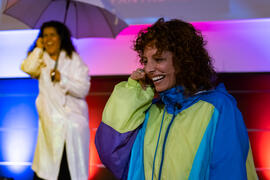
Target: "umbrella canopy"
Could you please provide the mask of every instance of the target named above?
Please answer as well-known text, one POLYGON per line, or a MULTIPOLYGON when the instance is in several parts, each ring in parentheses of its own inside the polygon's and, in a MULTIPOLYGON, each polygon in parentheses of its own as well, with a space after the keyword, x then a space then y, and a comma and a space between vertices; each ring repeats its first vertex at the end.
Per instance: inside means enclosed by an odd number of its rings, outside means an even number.
POLYGON ((101 7, 91 4, 77 1, 73 0, 16 0, 18 1, 11 0, 13 3, 7 3, 7 7, 4 11, 4 13, 17 19, 21 21, 27 25, 31 28, 36 29, 40 28, 43 23, 47 21, 54 20, 62 22, 70 29, 72 36, 76 38, 95 37, 116 37, 118 33, 128 26, 125 22, 107 10, 101 7))

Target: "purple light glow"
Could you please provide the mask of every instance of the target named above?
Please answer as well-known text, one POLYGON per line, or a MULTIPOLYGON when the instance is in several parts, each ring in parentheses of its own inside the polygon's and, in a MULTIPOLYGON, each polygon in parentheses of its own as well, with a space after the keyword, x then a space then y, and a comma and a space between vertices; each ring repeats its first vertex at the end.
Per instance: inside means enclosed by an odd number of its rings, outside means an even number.
MULTIPOLYGON (((207 47, 211 56, 214 60, 214 66, 218 72, 270 72, 270 52, 268 48, 270 45, 270 19, 258 19, 256 20, 242 20, 224 21, 202 22, 194 22, 193 25, 197 28, 201 30, 203 35, 208 42, 207 47)), ((150 25, 131 25, 120 33, 116 39, 104 38, 95 38, 73 39, 79 53, 84 61, 89 67, 91 75, 126 75, 130 73, 139 66, 137 54, 132 49, 132 42, 140 30, 145 28, 150 25)), ((0 31, 0 77, 26 77, 27 75, 20 70, 20 64, 25 57, 27 50, 34 40, 37 34, 36 30, 19 30, 15 31, 0 31)))

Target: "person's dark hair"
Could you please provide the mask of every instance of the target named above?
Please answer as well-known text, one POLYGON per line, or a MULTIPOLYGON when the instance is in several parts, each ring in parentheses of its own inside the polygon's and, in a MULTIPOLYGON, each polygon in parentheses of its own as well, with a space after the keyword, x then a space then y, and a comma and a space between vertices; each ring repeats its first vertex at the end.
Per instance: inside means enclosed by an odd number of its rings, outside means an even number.
POLYGON ((66 25, 60 22, 56 21, 49 21, 44 23, 43 23, 40 29, 40 31, 35 41, 31 47, 30 48, 28 52, 28 53, 32 51, 36 46, 36 41, 39 37, 43 37, 43 33, 44 29, 48 27, 52 27, 55 28, 60 37, 61 43, 60 49, 65 51, 70 58, 72 58, 72 53, 73 51, 77 52, 76 51, 71 39, 71 34, 69 30, 66 25))
POLYGON ((210 90, 213 86, 213 78, 215 78, 215 72, 212 65, 210 56, 205 48, 206 42, 203 38, 200 31, 196 30, 191 24, 183 21, 175 19, 165 22, 163 18, 161 18, 155 23, 149 27, 144 30, 140 31, 137 38, 134 42, 133 48, 138 54, 141 60, 146 46, 149 46, 157 48, 157 54, 160 54, 164 51, 168 51, 172 52, 173 56, 173 62, 175 67, 176 73, 176 84, 184 87, 186 95, 191 95, 201 90, 210 90))

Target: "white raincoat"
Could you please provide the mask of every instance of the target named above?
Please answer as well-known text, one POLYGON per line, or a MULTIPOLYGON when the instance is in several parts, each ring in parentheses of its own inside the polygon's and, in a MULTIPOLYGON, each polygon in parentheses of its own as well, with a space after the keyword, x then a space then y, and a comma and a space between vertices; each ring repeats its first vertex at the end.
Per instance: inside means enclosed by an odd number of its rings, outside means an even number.
POLYGON ((86 102, 84 99, 88 93, 90 85, 90 81, 87 67, 80 58, 78 54, 73 52, 71 60, 64 51, 61 51, 58 61, 58 71, 60 71, 61 79, 59 83, 54 83, 51 81, 50 72, 54 67, 55 61, 51 59, 49 55, 40 48, 35 48, 23 62, 21 68, 25 72, 34 77, 39 77, 39 94, 36 100, 36 104, 39 116, 38 138, 32 168, 41 178, 52 180, 57 179, 60 167, 64 144, 66 144, 67 159, 71 177, 74 180, 84 180, 88 179, 89 142, 90 131, 89 133, 88 107, 86 102), (43 66, 41 62, 45 62, 43 66))

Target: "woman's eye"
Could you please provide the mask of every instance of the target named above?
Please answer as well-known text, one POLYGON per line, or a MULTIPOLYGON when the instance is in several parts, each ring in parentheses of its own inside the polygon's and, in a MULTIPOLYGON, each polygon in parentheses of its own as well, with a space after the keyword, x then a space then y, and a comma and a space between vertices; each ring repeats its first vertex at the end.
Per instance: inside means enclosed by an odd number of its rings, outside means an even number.
POLYGON ((142 65, 146 65, 147 64, 147 60, 145 59, 141 59, 140 62, 142 65))
POLYGON ((163 58, 155 58, 155 61, 158 62, 163 61, 165 59, 163 58))

